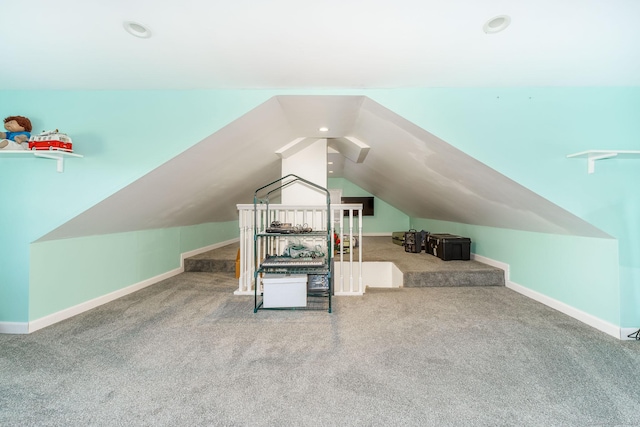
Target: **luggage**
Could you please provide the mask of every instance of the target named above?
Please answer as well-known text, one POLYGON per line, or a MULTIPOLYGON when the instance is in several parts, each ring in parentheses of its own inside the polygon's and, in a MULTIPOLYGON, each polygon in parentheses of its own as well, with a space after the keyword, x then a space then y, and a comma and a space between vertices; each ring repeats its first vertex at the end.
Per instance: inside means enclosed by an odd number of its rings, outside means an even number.
POLYGON ((402 246, 404 245, 404 238, 405 232, 392 232, 392 242, 395 244, 402 246))
POLYGON ((470 260, 470 246, 471 240, 468 238, 445 233, 438 233, 436 234, 430 234, 427 239, 427 247, 426 252, 431 254, 445 261, 454 260, 470 260))
POLYGON ((429 234, 429 233, 423 230, 419 232, 414 229, 410 229, 409 231, 404 233, 404 244, 405 252, 416 253, 420 253, 425 246, 426 238, 429 234))

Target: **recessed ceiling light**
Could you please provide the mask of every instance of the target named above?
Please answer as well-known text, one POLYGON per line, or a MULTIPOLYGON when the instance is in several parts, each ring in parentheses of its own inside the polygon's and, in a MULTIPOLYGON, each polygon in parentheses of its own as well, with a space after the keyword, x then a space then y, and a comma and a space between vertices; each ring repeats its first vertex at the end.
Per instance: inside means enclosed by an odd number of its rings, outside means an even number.
POLYGON ((328 132, 329 128, 327 127, 320 127, 319 130, 321 132, 328 132))
POLYGON ((124 29, 130 34, 136 37, 143 38, 151 38, 151 31, 145 26, 141 24, 135 22, 129 21, 125 21, 123 24, 124 29))
POLYGON ((329 161, 328 164, 331 165, 334 163, 331 161, 329 161))
POLYGON ((483 29, 484 33, 490 34, 497 33, 504 30, 510 25, 511 19, 508 15, 500 15, 490 19, 484 24, 483 29))

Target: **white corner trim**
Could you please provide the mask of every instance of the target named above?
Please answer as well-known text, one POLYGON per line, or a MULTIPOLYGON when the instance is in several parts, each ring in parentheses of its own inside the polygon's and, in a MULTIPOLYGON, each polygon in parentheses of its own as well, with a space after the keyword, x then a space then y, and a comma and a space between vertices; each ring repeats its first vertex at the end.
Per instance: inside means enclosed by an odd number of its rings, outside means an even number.
POLYGON ((624 331, 626 330, 576 308, 518 284, 510 280, 510 266, 509 264, 494 260, 480 255, 472 254, 471 258, 477 261, 503 269, 505 272, 505 283, 506 287, 543 304, 605 333, 619 339, 630 339, 626 337, 636 330, 630 329, 625 335, 624 331))
POLYGON ((28 322, 0 322, 0 334, 27 334, 29 326, 28 322))

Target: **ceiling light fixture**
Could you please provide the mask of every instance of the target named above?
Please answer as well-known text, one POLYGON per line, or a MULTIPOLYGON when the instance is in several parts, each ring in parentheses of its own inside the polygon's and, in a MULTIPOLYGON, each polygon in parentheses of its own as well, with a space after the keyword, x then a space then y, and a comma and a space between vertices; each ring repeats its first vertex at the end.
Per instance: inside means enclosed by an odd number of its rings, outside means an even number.
POLYGON ((321 132, 328 132, 329 128, 327 127, 320 127, 319 130, 321 132))
POLYGON ((151 31, 145 26, 141 24, 135 22, 129 21, 125 21, 123 24, 124 29, 130 34, 136 37, 141 38, 151 38, 151 31))
POLYGON ((509 26, 511 22, 511 18, 507 15, 500 15, 490 19, 484 24, 483 29, 484 33, 491 34, 501 32, 509 26))

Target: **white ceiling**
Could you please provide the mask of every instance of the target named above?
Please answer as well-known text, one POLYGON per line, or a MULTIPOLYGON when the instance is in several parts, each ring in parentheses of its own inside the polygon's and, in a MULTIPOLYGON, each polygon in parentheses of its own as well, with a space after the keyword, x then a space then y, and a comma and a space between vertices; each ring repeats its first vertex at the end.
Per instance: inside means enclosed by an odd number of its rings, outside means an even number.
POLYGON ((22 0, 1 3, 5 23, 0 27, 0 89, 20 89, 317 88, 544 86, 568 85, 573 86, 640 86, 640 1, 634 0, 293 0, 22 0), (487 20, 503 13, 512 17, 511 25, 501 33, 485 34, 481 28, 487 20), (123 30, 123 21, 134 21, 149 27, 153 35, 147 39, 135 38, 123 30))

